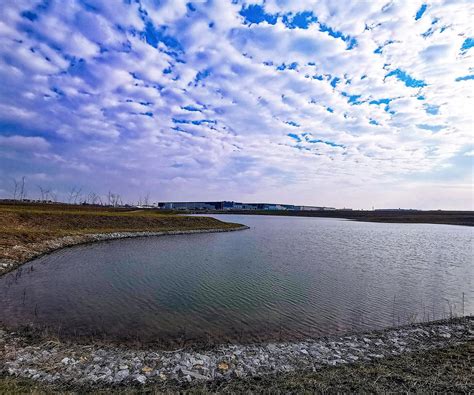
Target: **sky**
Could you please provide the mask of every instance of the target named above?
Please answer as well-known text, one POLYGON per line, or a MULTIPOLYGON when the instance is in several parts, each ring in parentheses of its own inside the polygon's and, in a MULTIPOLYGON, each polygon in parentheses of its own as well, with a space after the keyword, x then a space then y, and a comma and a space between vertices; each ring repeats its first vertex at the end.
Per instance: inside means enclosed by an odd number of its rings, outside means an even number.
POLYGON ((59 1, 3 0, 0 12, 0 197, 12 197, 14 181, 25 177, 27 198, 40 198, 40 188, 51 191, 59 200, 66 200, 72 190, 81 190, 82 196, 120 194, 123 201, 136 202, 148 194, 151 201, 226 200, 365 208, 474 209, 473 183, 474 65, 474 3, 469 0, 404 1, 272 0, 263 1, 67 0, 59 1))

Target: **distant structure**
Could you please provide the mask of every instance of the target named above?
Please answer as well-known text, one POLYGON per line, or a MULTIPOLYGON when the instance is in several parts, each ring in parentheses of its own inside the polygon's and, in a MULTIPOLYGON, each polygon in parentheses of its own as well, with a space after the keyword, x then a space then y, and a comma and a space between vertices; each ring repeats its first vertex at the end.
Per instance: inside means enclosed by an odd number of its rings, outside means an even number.
POLYGON ((285 204, 265 203, 246 203, 230 201, 213 201, 209 202, 160 202, 156 205, 161 209, 176 210, 279 210, 302 211, 331 211, 336 209, 332 207, 312 206, 289 205, 285 204))
MULTIPOLYGON (((190 202, 162 202, 147 204, 148 205, 140 204, 136 205, 132 204, 124 204, 121 202, 116 204, 90 203, 85 202, 79 202, 74 204, 85 206, 97 206, 130 208, 147 209, 178 210, 188 211, 207 210, 215 210, 219 211, 234 210, 269 210, 306 211, 352 211, 350 208, 337 209, 333 207, 318 206, 296 205, 269 203, 248 203, 229 201, 190 202)), ((67 204, 65 202, 48 200, 20 199, 0 199, 0 203, 14 204, 21 203, 63 204, 67 204)))
POLYGON ((418 209, 413 209, 395 208, 386 208, 384 209, 377 209, 373 210, 376 212, 380 212, 395 211, 395 212, 402 211, 422 211, 418 209))

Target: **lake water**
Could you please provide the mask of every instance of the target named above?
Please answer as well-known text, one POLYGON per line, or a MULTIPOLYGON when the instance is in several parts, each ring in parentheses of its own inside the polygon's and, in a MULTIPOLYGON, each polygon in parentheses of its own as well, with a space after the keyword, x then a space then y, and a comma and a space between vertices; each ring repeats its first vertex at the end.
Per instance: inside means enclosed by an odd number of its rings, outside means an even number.
POLYGON ((415 321, 437 319, 462 314, 464 292, 464 314, 474 314, 473 228, 443 225, 366 223, 335 219, 292 217, 216 215, 219 219, 248 225, 252 229, 238 232, 139 238, 104 242, 65 249, 38 259, 0 278, 0 322, 13 327, 30 324, 40 327, 47 327, 61 335, 94 335, 112 339, 169 342, 196 341, 201 342, 274 340, 326 335, 385 327, 415 321))

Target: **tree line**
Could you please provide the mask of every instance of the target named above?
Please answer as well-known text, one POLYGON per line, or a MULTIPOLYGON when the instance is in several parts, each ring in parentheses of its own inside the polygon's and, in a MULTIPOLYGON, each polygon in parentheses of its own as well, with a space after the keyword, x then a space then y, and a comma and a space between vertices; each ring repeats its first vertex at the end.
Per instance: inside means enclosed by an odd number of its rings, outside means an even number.
MULTIPOLYGON (((92 205, 111 206, 116 207, 126 205, 120 194, 109 190, 107 194, 101 195, 93 191, 89 192, 83 191, 82 187, 76 186, 70 187, 63 195, 63 201, 58 197, 58 193, 53 188, 42 185, 34 185, 37 192, 37 199, 29 198, 26 183, 26 177, 22 176, 20 179, 11 178, 11 200, 18 202, 33 202, 37 201, 45 203, 62 203, 88 205, 92 205)), ((143 196, 140 196, 137 202, 137 206, 147 206, 151 205, 150 194, 148 193, 143 196)))

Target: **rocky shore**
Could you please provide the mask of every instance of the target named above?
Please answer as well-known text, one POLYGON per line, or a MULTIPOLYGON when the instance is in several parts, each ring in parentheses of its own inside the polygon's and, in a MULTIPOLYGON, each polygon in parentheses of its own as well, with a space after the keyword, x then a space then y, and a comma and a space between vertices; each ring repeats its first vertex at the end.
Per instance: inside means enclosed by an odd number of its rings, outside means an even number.
POLYGON ((149 231, 141 232, 121 232, 103 233, 87 234, 68 236, 43 241, 35 243, 31 243, 26 246, 13 246, 12 249, 22 249, 22 260, 6 259, 0 260, 0 276, 15 269, 25 263, 33 259, 52 252, 59 249, 77 245, 109 240, 138 237, 143 237, 171 235, 225 232, 235 231, 249 229, 249 226, 243 226, 232 228, 221 228, 207 229, 185 230, 162 231, 154 232, 149 231))
POLYGON ((171 351, 164 351, 157 349, 137 349, 96 344, 82 345, 69 342, 62 343, 56 340, 41 341, 25 334, 0 330, 0 375, 27 379, 46 384, 73 385, 78 388, 98 388, 129 385, 168 385, 201 383, 300 371, 317 371, 328 366, 345 365, 375 361, 407 353, 434 350, 461 345, 474 340, 474 316, 445 320, 365 333, 292 342, 270 343, 247 345, 224 345, 208 350, 183 349, 171 351))

